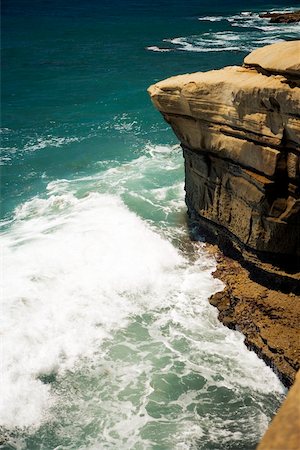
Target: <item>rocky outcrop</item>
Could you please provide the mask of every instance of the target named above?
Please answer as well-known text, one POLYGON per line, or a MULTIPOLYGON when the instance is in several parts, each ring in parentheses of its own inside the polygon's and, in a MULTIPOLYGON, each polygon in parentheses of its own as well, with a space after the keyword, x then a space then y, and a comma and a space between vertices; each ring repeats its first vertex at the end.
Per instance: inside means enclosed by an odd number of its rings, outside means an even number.
POLYGON ((299 371, 295 383, 289 392, 286 399, 278 412, 256 450, 299 450, 300 434, 300 373, 299 371))
POLYGON ((256 50, 245 58, 243 67, 228 67, 221 70, 176 76, 160 82, 150 87, 149 92, 153 103, 173 129, 181 143, 185 160, 185 179, 186 201, 190 218, 191 230, 204 230, 207 242, 217 242, 218 247, 211 247, 217 258, 218 266, 215 276, 223 280, 226 286, 223 291, 212 296, 210 302, 219 309, 219 319, 228 327, 240 330, 245 336, 246 345, 257 352, 277 373, 288 388, 294 381, 296 373, 300 366, 299 328, 300 322, 300 247, 300 40, 275 44, 256 50))
POLYGON ((267 273, 279 274, 292 283, 288 286, 299 290, 300 232, 300 197, 299 193, 300 163, 300 40, 275 44, 255 51, 245 58, 244 67, 227 67, 221 70, 176 76, 157 83, 148 89, 153 103, 173 129, 182 145, 185 160, 186 198, 189 214, 219 239, 230 243, 247 260, 267 273), (278 268, 284 265, 284 273, 278 268))
POLYGON ((300 63, 300 41, 288 41, 288 42, 273 44, 272 46, 272 51, 270 51, 270 46, 266 46, 253 51, 244 59, 244 66, 249 68, 253 67, 257 70, 262 72, 269 76, 273 74, 282 74, 287 80, 292 87, 299 85, 300 63))
POLYGON ((285 386, 289 387, 293 384, 297 372, 300 368, 300 301, 294 293, 286 293, 276 290, 276 285, 268 289, 263 285, 251 279, 248 271, 233 259, 225 256, 214 246, 208 245, 207 250, 213 254, 217 262, 217 269, 213 275, 225 283, 224 290, 213 295, 209 302, 219 310, 219 320, 225 325, 232 329, 238 329, 245 337, 245 344, 259 355, 267 364, 273 368, 285 386))
POLYGON ((271 23, 295 23, 300 21, 300 11, 293 11, 295 12, 279 13, 264 13, 260 14, 261 19, 262 18, 269 18, 271 23))

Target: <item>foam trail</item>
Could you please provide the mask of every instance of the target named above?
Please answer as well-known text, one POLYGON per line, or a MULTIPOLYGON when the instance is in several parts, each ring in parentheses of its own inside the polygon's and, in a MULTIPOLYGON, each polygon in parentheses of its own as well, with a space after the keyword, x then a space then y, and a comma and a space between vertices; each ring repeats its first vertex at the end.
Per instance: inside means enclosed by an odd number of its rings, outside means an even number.
MULTIPOLYGON (((283 40, 297 39, 300 29, 300 24, 294 23, 289 25, 285 24, 275 24, 269 23, 267 19, 260 17, 258 13, 247 11, 242 12, 229 16, 206 16, 197 18, 199 21, 212 23, 217 22, 226 21, 227 25, 223 31, 215 31, 214 29, 195 35, 163 39, 163 41, 171 44, 170 49, 166 49, 166 51, 179 51, 205 53, 224 52, 249 52, 263 45, 279 42, 283 40), (231 29, 227 30, 229 24, 231 29)), ((146 49, 153 51, 165 51, 158 46, 153 46, 146 49)), ((291 7, 277 12, 287 12, 292 11, 291 7)), ((276 12, 272 10, 269 12, 276 12)))
POLYGON ((147 50, 155 52, 159 52, 163 53, 172 51, 173 49, 166 48, 162 48, 155 46, 150 46, 145 48, 147 49, 147 50))
POLYGON ((225 19, 225 17, 221 16, 202 16, 204 17, 199 17, 198 19, 199 21, 203 21, 218 22, 225 19))

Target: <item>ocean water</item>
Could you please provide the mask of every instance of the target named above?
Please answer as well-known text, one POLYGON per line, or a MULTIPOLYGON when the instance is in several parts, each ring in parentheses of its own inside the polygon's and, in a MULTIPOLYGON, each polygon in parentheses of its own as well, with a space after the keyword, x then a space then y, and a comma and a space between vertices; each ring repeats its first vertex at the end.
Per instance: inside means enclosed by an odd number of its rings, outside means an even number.
POLYGON ((203 239, 191 242, 187 231, 182 154, 176 138, 150 102, 146 90, 150 84, 171 75, 240 64, 249 51, 262 45, 299 37, 300 25, 273 25, 258 17, 258 12, 268 10, 293 10, 298 2, 237 2, 158 0, 53 1, 3 0, 2 27, 1 229, 2 263, 1 345, 0 448, 24 450, 176 449, 231 450, 253 450, 285 395, 285 390, 272 371, 244 346, 242 335, 219 324, 216 310, 208 304, 209 295, 222 289, 222 283, 211 276, 216 262, 206 251, 203 239))

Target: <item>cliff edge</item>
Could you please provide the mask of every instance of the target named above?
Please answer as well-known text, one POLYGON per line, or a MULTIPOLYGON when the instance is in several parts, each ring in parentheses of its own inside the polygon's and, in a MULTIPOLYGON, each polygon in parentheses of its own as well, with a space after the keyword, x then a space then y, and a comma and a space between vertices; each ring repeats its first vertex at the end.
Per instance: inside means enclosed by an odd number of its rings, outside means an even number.
POLYGON ((186 169, 186 201, 190 215, 196 218, 213 233, 226 232, 230 240, 236 243, 245 256, 247 251, 258 257, 258 261, 278 262, 280 267, 285 261, 291 272, 299 270, 300 252, 299 226, 300 222, 299 176, 300 136, 300 40, 275 44, 256 50, 246 57, 244 67, 227 67, 220 70, 176 76, 160 82, 148 88, 152 101, 173 129, 183 147, 186 169))
POLYGON ((223 69, 176 76, 157 83, 148 90, 154 105, 170 125, 181 142, 185 163, 185 187, 188 212, 194 227, 204 230, 208 241, 216 243, 223 250, 216 275, 225 281, 227 287, 223 292, 215 295, 210 301, 220 310, 220 319, 227 325, 241 330, 246 335, 246 344, 252 348, 274 368, 288 387, 292 384, 300 364, 299 334, 300 310, 300 194, 300 40, 278 43, 255 50, 246 57, 243 66, 227 67, 223 69))

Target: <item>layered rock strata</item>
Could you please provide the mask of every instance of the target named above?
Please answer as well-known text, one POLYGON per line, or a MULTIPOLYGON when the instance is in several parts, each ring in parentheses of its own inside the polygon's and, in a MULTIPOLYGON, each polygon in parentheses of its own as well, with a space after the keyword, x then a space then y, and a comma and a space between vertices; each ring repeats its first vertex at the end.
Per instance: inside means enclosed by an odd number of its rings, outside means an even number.
POLYGON ((149 92, 153 103, 173 129, 182 145, 185 160, 186 198, 189 214, 214 235, 230 243, 249 261, 267 273, 274 273, 291 282, 287 288, 299 289, 300 235, 300 188, 300 40, 276 44, 258 49, 246 57, 244 67, 227 67, 220 70, 175 76, 151 86, 149 92), (283 273, 279 266, 285 266, 283 273))
POLYGON ((226 283, 225 290, 213 296, 209 301, 219 309, 219 318, 226 325, 244 333, 246 345, 257 352, 277 373, 288 388, 294 381, 296 373, 300 366, 300 296, 300 240, 300 41, 291 41, 271 45, 254 51, 244 59, 244 67, 227 67, 221 70, 176 76, 160 82, 150 87, 149 92, 153 103, 173 129, 181 143, 185 160, 185 179, 186 201, 192 226, 197 230, 204 230, 207 241, 215 241, 224 253, 209 246, 217 256, 218 266, 215 275, 226 283))

